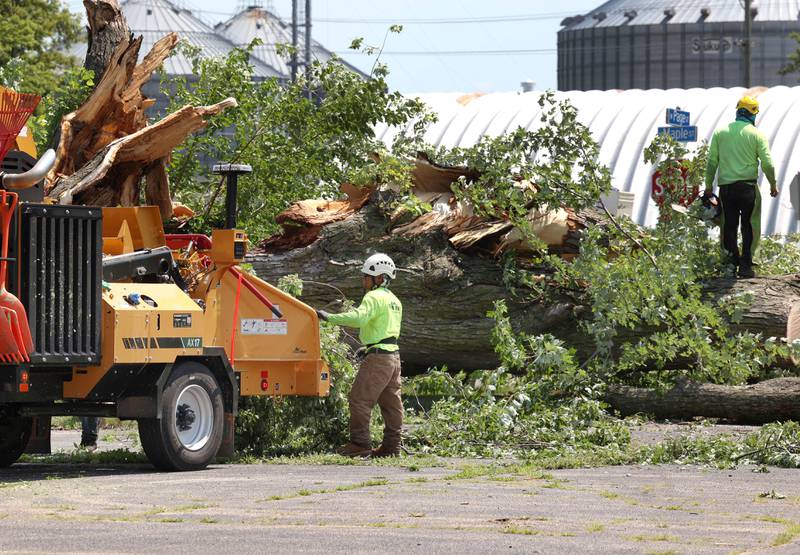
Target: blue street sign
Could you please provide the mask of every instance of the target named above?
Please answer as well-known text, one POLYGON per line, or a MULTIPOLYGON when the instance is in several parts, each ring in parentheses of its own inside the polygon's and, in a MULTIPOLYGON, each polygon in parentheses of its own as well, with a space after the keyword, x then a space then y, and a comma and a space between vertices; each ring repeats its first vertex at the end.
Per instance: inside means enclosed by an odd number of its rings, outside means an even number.
POLYGON ((697 142, 698 132, 696 126, 685 126, 681 127, 658 127, 658 135, 669 134, 678 142, 697 142))
POLYGON ((666 122, 668 125, 679 126, 689 126, 690 122, 690 113, 686 111, 682 111, 678 109, 666 109, 666 122))

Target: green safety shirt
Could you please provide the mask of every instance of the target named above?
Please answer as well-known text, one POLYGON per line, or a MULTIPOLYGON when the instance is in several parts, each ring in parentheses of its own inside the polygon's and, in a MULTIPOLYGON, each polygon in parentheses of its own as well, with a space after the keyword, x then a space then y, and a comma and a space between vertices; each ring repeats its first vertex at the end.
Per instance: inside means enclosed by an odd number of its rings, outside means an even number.
POLYGON ((716 130, 713 135, 709 150, 705 178, 705 185, 708 190, 713 188, 714 179, 719 169, 718 185, 722 186, 741 181, 754 182, 758 180, 758 165, 760 160, 763 171, 770 184, 774 187, 776 183, 775 172, 768 141, 762 132, 749 122, 736 120, 726 127, 716 130))
POLYGON ((385 286, 381 286, 370 291, 365 294, 358 308, 344 313, 329 315, 328 321, 335 324, 359 329, 359 338, 363 345, 375 346, 387 351, 393 352, 398 350, 399 346, 395 344, 381 344, 380 341, 389 338, 399 338, 402 318, 402 305, 395 295, 385 286))

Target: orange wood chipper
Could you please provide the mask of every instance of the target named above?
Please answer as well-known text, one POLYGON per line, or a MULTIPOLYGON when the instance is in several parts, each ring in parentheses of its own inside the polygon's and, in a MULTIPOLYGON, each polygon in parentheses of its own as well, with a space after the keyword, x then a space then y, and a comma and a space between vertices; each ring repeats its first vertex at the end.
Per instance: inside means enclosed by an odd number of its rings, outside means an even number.
MULTIPOLYGON (((232 452, 234 423, 239 396, 326 396, 330 385, 329 369, 320 358, 319 320, 311 307, 239 268, 248 246, 246 233, 235 228, 235 175, 247 168, 226 165, 218 169, 228 174, 227 229, 214 230, 212 235, 165 235, 157 207, 103 208, 48 204, 41 193, 41 181, 55 157, 50 150, 37 163, 28 151, 11 151, 0 177, 0 217, 3 251, 0 263, 0 467, 12 464, 22 455, 31 436, 33 418, 58 415, 107 416, 137 420, 142 446, 151 463, 163 470, 191 470, 205 468, 222 451, 232 452)), ((7 129, 5 142, 13 141, 17 133, 7 129)))

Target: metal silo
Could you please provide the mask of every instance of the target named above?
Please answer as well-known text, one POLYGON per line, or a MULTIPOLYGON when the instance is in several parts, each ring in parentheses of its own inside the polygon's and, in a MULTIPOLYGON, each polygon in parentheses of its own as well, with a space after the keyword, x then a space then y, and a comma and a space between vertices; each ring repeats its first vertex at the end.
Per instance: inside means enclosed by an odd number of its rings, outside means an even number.
MULTIPOLYGON (((558 34, 558 86, 560 90, 587 90, 714 87, 744 86, 744 2, 737 0, 610 0, 588 14, 565 18, 558 34)), ((800 32, 800 0, 753 0, 752 41, 752 86, 790 85, 798 82, 798 75, 780 76, 778 72, 798 45, 789 35, 793 32, 800 32)))

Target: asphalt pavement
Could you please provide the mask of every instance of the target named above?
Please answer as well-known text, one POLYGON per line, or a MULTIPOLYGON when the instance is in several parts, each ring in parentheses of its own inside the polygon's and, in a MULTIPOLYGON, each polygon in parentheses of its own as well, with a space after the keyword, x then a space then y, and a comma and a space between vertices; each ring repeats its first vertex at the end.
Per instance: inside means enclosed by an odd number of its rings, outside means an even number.
POLYGON ((797 470, 771 469, 765 473, 747 467, 731 471, 675 466, 638 466, 567 470, 521 475, 480 475, 486 461, 442 461, 436 466, 391 467, 374 465, 348 466, 292 464, 218 465, 197 473, 161 473, 146 465, 79 465, 26 463, 0 470, 0 551, 18 553, 404 553, 800 553, 800 488, 797 470))

